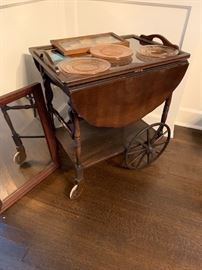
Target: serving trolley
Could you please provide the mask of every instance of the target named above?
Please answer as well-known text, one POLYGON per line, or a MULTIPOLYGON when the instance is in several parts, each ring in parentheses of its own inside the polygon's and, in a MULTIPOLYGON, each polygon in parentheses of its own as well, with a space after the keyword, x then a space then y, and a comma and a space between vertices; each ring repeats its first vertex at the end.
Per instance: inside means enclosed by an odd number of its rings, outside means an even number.
POLYGON ((158 37, 163 45, 178 49, 177 46, 172 44, 162 36, 158 35, 141 36, 131 35, 122 37, 129 42, 129 47, 133 50, 133 54, 131 62, 120 66, 113 66, 105 72, 91 75, 65 74, 58 70, 58 63, 63 60, 71 60, 73 56, 62 56, 53 45, 30 48, 30 52, 38 69, 42 76, 45 92, 47 108, 54 128, 54 118, 56 117, 63 126, 59 128, 55 128, 55 132, 57 139, 74 164, 76 174, 73 188, 70 192, 70 198, 77 198, 80 194, 83 188, 84 176, 83 172, 85 168, 110 157, 123 153, 124 154, 122 166, 129 169, 139 169, 149 165, 159 157, 164 151, 170 140, 170 129, 166 122, 173 92, 182 80, 188 67, 188 59, 190 55, 188 53, 181 51, 176 55, 164 58, 157 58, 153 60, 145 61, 140 59, 137 53, 142 46, 154 44, 159 44, 152 40, 158 37), (67 112, 69 117, 67 122, 54 107, 52 101, 58 90, 53 85, 59 87, 67 96, 67 112), (164 103, 161 119, 156 123, 149 125, 141 119, 152 111, 162 103, 164 103))

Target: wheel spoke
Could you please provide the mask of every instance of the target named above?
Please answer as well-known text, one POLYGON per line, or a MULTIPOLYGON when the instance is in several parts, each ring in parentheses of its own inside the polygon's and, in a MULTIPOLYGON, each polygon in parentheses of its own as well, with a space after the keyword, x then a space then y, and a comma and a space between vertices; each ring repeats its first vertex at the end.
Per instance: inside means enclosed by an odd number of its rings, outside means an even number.
POLYGON ((136 145, 130 146, 130 144, 127 148, 129 149, 133 149, 140 150, 142 147, 141 143, 140 145, 136 145))
POLYGON ((160 146, 166 143, 166 141, 156 144, 155 142, 153 145, 154 147, 159 146, 160 146))
POLYGON ((147 164, 151 163, 150 162, 150 153, 151 152, 147 153, 147 164))
POLYGON ((126 157, 125 161, 127 166, 132 169, 142 168, 149 165, 151 163, 159 157, 165 149, 170 139, 170 130, 168 126, 164 123, 155 123, 145 128, 138 133, 136 135, 133 140, 129 143, 127 148, 126 151, 126 157))
POLYGON ((142 161, 146 154, 146 151, 139 160, 136 166, 136 168, 140 165, 142 161))
MULTIPOLYGON (((132 165, 138 158, 142 153, 144 156, 144 152, 142 152, 138 154, 135 158, 136 159, 132 159, 128 164, 128 165, 132 165)), ((146 153, 146 152, 145 151, 145 153, 146 153)))
POLYGON ((147 143, 149 146, 150 142, 150 131, 148 127, 147 132, 147 143))
POLYGON ((137 150, 142 148, 146 148, 144 147, 148 145, 147 144, 143 142, 139 142, 141 141, 137 142, 140 144, 133 145, 129 144, 130 145, 126 148, 131 149, 136 148, 137 150))
POLYGON ((145 151, 145 149, 140 150, 142 149, 136 149, 134 150, 130 150, 130 152, 128 152, 128 155, 132 155, 138 152, 141 153, 145 151))

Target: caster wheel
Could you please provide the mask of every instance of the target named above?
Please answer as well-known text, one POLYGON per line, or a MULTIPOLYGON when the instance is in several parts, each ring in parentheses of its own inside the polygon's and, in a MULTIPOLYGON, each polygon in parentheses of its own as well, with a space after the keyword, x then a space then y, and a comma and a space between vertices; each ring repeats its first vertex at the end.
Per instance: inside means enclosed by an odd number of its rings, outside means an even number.
POLYGON ((170 138, 170 129, 167 124, 161 123, 156 123, 147 127, 139 132, 131 141, 128 146, 126 150, 125 157, 125 167, 129 168, 130 169, 140 169, 145 167, 152 163, 154 161, 163 153, 167 146, 169 142, 170 138))
POLYGON ((82 183, 81 183, 74 185, 74 186, 71 190, 69 196, 70 199, 73 200, 78 198, 81 194, 83 192, 84 186, 82 183))
POLYGON ((21 151, 17 151, 13 158, 13 161, 15 164, 22 165, 26 159, 26 154, 25 150, 19 150, 21 151))

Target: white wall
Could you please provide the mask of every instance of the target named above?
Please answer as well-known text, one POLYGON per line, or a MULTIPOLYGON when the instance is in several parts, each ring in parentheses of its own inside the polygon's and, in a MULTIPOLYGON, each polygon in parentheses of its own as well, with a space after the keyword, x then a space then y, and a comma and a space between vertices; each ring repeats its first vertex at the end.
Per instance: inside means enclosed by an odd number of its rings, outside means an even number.
MULTIPOLYGON (((8 0, 0 0, 0 49, 1 53, 0 62, 0 95, 9 91, 11 91, 26 85, 29 83, 40 80, 40 77, 34 65, 28 50, 29 47, 40 45, 46 45, 50 43, 50 39, 71 36, 75 33, 74 25, 75 25, 74 19, 75 5, 75 1, 56 0, 28 1, 20 6, 20 1, 8 0), (17 5, 12 6, 13 3, 17 5)), ((21 2, 26 2, 25 0, 21 2)))
MULTIPOLYGON (((168 122, 172 129, 175 123, 185 126, 197 128, 202 128, 202 119, 201 110, 202 112, 201 84, 200 80, 202 72, 201 65, 201 31, 200 27, 201 13, 201 0, 189 1, 175 0, 137 1, 132 0, 127 1, 121 0, 108 1, 100 0, 78 0, 77 11, 77 35, 111 31, 120 34, 134 33, 137 34, 144 34, 159 33, 165 36, 172 42, 176 44, 182 45, 182 49, 191 53, 190 66, 188 71, 183 81, 175 91, 168 119, 168 122), (188 28, 185 27, 188 19, 188 28), (191 12, 189 17, 189 12, 191 6, 191 12)), ((159 118, 161 108, 159 108, 147 116, 147 121, 154 121, 159 118)))
MULTIPOLYGON (((182 49, 191 53, 190 66, 186 75, 183 81, 175 92, 173 99, 168 121, 169 124, 172 128, 175 123, 191 127, 202 128, 202 113, 201 64, 202 60, 201 53, 202 48, 200 23, 201 17, 201 0, 158 0, 154 1, 144 0, 139 0, 140 6, 135 0, 130 0, 126 1, 122 0, 109 2, 101 0, 43 0, 39 1, 29 0, 0 0, 0 49, 1 53, 0 64, 0 95, 4 93, 18 88, 34 81, 40 80, 40 77, 33 63, 28 51, 28 48, 32 46, 49 44, 50 39, 86 34, 112 31, 119 34, 135 33, 136 34, 143 34, 159 33, 165 36, 173 42, 178 44, 183 41, 182 49), (192 7, 187 29, 185 29, 187 16, 188 6, 192 7), (31 2, 20 6, 20 2, 31 2), (8 5, 16 2, 16 6, 8 5), (185 37, 183 38, 184 30, 186 30, 185 37), (168 4, 172 6, 161 6, 168 4)), ((159 119, 160 109, 157 109, 147 117, 150 122, 155 121, 159 119)))
POLYGON ((202 130, 202 83, 201 79, 202 75, 202 1, 185 1, 191 3, 192 7, 186 35, 184 40, 183 49, 191 53, 190 64, 187 74, 187 81, 185 85, 183 94, 179 110, 176 121, 175 123, 183 126, 197 128, 202 130))

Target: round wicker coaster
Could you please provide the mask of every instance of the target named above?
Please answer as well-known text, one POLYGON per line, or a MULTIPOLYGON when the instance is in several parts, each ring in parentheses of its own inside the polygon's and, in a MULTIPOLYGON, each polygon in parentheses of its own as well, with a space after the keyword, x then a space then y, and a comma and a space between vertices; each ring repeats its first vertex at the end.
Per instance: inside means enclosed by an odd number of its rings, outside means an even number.
POLYGON ((75 74, 89 74, 93 75, 98 73, 103 72, 107 70, 111 67, 111 64, 107 61, 105 60, 92 57, 88 57, 90 58, 83 58, 68 60, 61 61, 58 65, 58 67, 61 72, 75 74))

